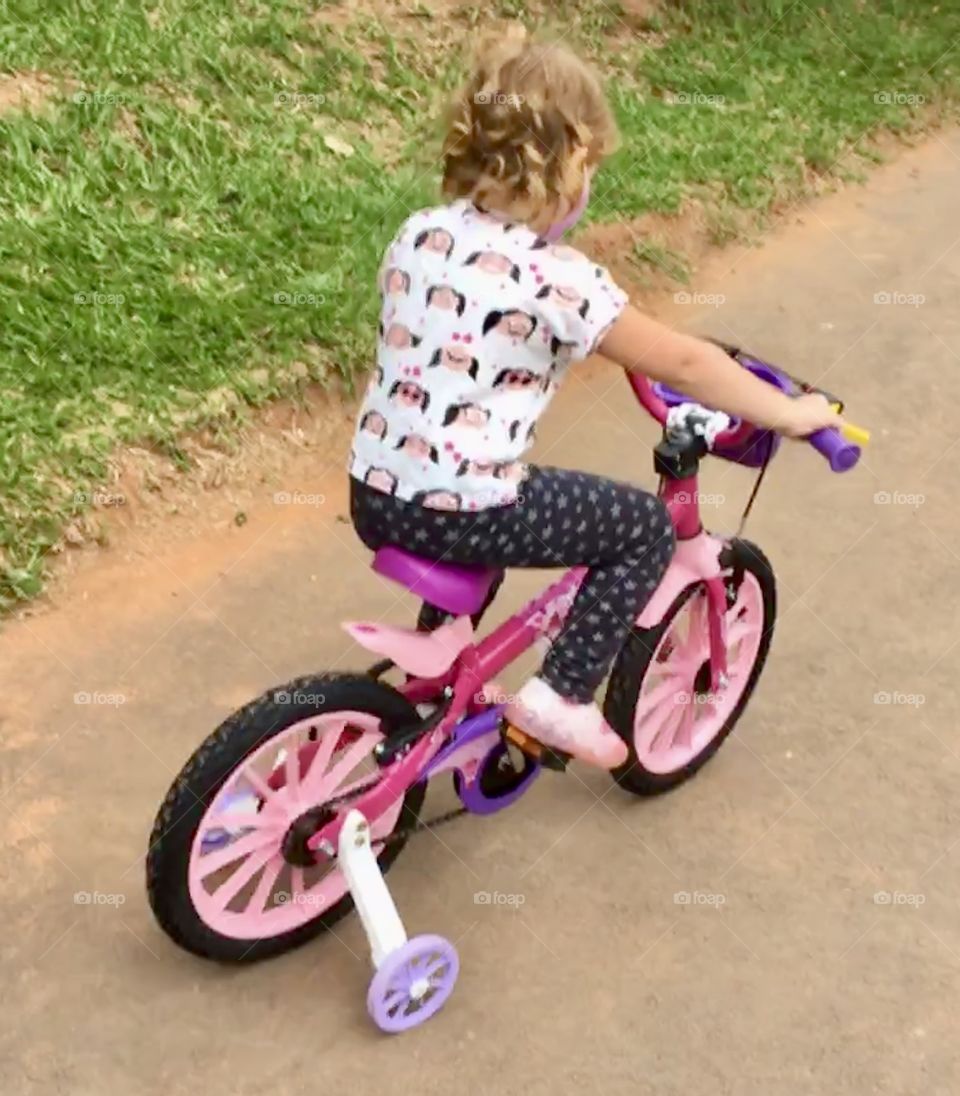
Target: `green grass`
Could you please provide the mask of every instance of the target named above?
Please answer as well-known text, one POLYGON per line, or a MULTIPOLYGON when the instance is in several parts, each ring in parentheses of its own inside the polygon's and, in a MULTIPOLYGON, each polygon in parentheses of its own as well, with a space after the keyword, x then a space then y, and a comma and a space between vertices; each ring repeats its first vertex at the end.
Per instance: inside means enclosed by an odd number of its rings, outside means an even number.
POLYGON ((689 282, 690 270, 683 256, 674 250, 654 239, 636 241, 630 259, 642 271, 651 268, 662 272, 672 279, 685 284, 689 282))
MULTIPOLYGON (((104 475, 111 453, 124 443, 148 444, 176 456, 184 430, 212 423, 229 429, 231 417, 290 387, 296 375, 344 382, 369 365, 375 316, 373 283, 381 248, 408 211, 435 198, 435 111, 456 76, 457 48, 481 16, 466 9, 451 26, 434 19, 425 7, 386 26, 362 15, 336 32, 299 0, 221 3, 167 0, 150 8, 129 0, 47 0, 40 17, 32 0, 10 0, 0 23, 0 71, 39 70, 64 80, 66 90, 32 113, 11 110, 0 116, 0 287, 0 605, 32 596, 40 589, 45 555, 104 475)), ((908 130, 952 109, 956 100, 960 4, 919 5, 911 0, 878 0, 865 11, 855 0, 788 3, 697 0, 672 5, 660 21, 642 26, 608 2, 551 4, 555 24, 606 68, 625 143, 599 177, 589 217, 604 220, 679 209, 690 196, 704 200, 717 239, 730 238, 743 210, 760 213, 802 194, 811 172, 850 171, 848 151, 877 128, 908 130)), ((683 272, 683 260, 650 244, 645 258, 683 272)), ((523 15, 531 6, 510 0, 484 13, 523 15)))

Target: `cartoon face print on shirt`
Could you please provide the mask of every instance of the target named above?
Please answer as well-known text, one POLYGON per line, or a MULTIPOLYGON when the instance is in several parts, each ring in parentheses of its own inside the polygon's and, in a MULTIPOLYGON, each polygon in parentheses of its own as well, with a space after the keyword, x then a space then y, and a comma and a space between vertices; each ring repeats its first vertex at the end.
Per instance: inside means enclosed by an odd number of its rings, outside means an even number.
POLYGON ((379 330, 381 337, 387 346, 397 349, 406 349, 419 346, 422 340, 419 336, 415 336, 405 324, 391 323, 385 330, 381 322, 379 330))
POLYGON ((369 473, 374 483, 405 502, 426 494, 434 507, 462 512, 496 506, 517 496, 526 473, 522 455, 534 438, 533 428, 570 366, 598 342, 598 335, 620 316, 627 297, 600 267, 564 240, 540 241, 527 225, 506 225, 502 216, 462 199, 413 214, 396 233, 377 269, 381 335, 376 340, 375 377, 369 371, 366 401, 357 419, 351 474, 362 482, 369 473))
POLYGON ((552 255, 556 258, 562 261, 574 261, 583 259, 583 254, 574 248, 563 245, 554 245, 550 250, 552 255))
POLYGON ((574 342, 564 342, 555 336, 551 339, 550 346, 550 351, 557 365, 561 366, 566 366, 570 364, 578 345, 574 342))
POLYGON ((541 382, 541 392, 546 395, 550 393, 557 383, 557 375, 559 367, 555 363, 543 376, 541 382))
POLYGON ((399 380, 394 382, 389 393, 390 402, 401 408, 416 408, 425 413, 429 405, 430 399, 429 393, 419 385, 413 382, 399 380))
POLYGON ((431 461, 435 465, 439 459, 437 447, 432 445, 428 439, 418 434, 408 434, 401 438, 395 448, 400 451, 412 457, 431 461))
POLYGON ((589 307, 589 301, 585 298, 573 287, 553 285, 545 285, 536 294, 537 299, 546 299, 562 308, 574 310, 578 312, 581 317, 586 317, 589 307))
POLYGON ((422 248, 426 251, 442 255, 448 259, 454 247, 454 239, 451 233, 442 228, 436 227, 423 230, 416 236, 413 249, 418 250, 422 248))
POLYGON ((457 425, 477 429, 483 429, 489 421, 491 413, 488 409, 474 403, 457 403, 447 407, 443 421, 443 426, 457 425))
POLYGON ((391 267, 386 272, 383 284, 384 291, 387 296, 405 296, 409 294, 411 284, 410 273, 395 267, 391 267))
POLYGON ((397 482, 395 477, 385 469, 372 467, 367 470, 364 480, 366 484, 376 489, 392 495, 395 493, 397 482))
POLYGON ((426 508, 449 511, 456 511, 462 508, 462 497, 457 493, 452 491, 438 490, 417 493, 412 500, 426 508))
POLYGON ((449 345, 436 350, 428 363, 429 367, 441 366, 459 373, 467 374, 472 380, 476 379, 479 367, 478 359, 471 355, 465 348, 455 345, 449 345))
POLYGON ((474 460, 464 459, 459 466, 456 474, 459 478, 466 475, 483 476, 495 475, 497 465, 495 461, 474 460))
POLYGON ((458 317, 462 315, 466 306, 465 296, 449 286, 443 285, 433 285, 426 292, 426 303, 428 308, 432 307, 445 311, 455 311, 458 317))
POLYGON ((549 250, 551 255, 563 261, 583 260, 583 254, 575 249, 561 244, 554 244, 542 237, 538 237, 530 247, 531 251, 549 250))
POLYGON ((372 374, 368 385, 367 392, 368 397, 379 390, 383 382, 384 376, 381 366, 376 366, 372 374))
POLYGON ((465 262, 465 266, 475 266, 479 270, 492 275, 509 276, 514 282, 519 283, 520 279, 520 267, 512 261, 510 257, 494 251, 479 251, 471 254, 465 262))
POLYGON ((365 432, 371 434, 375 437, 382 440, 385 436, 387 432, 387 423, 385 417, 377 411, 372 410, 363 415, 360 425, 361 432, 365 432))
POLYGON ((519 310, 513 310, 503 311, 495 310, 488 313, 483 322, 482 332, 485 337, 492 332, 509 338, 516 342, 521 341, 526 342, 537 328, 537 320, 535 316, 519 310))
MULTIPOLYGON (((516 441, 518 435, 522 424, 522 420, 516 420, 510 423, 508 430, 508 436, 511 441, 516 441)), ((535 424, 531 424, 528 429, 526 435, 526 442, 531 443, 535 436, 535 424)))
POLYGON ((526 467, 521 461, 513 461, 511 462, 501 462, 496 464, 494 471, 494 476, 499 479, 502 479, 515 484, 520 482, 524 477, 526 473, 526 467))
POLYGON ((509 369, 500 370, 492 387, 509 391, 517 391, 527 389, 532 389, 540 385, 544 379, 541 375, 530 370, 517 368, 509 369))
POLYGON ((516 223, 506 221, 501 217, 482 210, 477 207, 468 210, 468 216, 474 221, 479 224, 501 229, 505 234, 516 228, 516 223))

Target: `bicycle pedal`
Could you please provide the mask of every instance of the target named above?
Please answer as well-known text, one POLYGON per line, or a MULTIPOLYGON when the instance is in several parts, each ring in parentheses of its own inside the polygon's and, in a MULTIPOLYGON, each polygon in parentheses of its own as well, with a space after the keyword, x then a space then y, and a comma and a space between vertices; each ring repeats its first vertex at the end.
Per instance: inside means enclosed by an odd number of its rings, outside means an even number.
POLYGON ((545 768, 560 772, 564 772, 572 756, 562 751, 555 750, 529 735, 514 725, 507 723, 503 732, 505 739, 545 768))

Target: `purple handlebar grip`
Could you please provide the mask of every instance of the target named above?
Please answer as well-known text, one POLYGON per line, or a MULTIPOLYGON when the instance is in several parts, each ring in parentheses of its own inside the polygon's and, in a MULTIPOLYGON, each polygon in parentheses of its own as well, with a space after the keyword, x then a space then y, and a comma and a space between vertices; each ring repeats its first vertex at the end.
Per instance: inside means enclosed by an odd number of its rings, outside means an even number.
POLYGON ((847 471, 856 465, 861 455, 860 447, 847 441, 837 429, 827 428, 815 432, 808 437, 810 444, 828 460, 832 471, 837 472, 847 471))

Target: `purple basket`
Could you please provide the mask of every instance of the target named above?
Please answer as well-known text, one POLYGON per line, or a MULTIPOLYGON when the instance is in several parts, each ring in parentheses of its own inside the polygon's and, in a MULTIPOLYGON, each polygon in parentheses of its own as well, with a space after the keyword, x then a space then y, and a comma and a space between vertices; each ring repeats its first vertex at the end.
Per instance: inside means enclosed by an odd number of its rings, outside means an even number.
MULTIPOLYGON (((722 459, 753 468, 759 468, 770 460, 776 452, 781 440, 780 436, 772 431, 756 428, 739 445, 721 446, 713 450, 714 455, 722 459)), ((776 386, 786 393, 791 394, 796 390, 792 381, 770 365, 739 351, 735 357, 738 362, 761 379, 776 386)), ((652 387, 668 406, 676 406, 685 402, 690 402, 689 398, 659 382, 655 382, 652 387)), ((731 425, 739 425, 740 420, 732 418, 731 425)))

